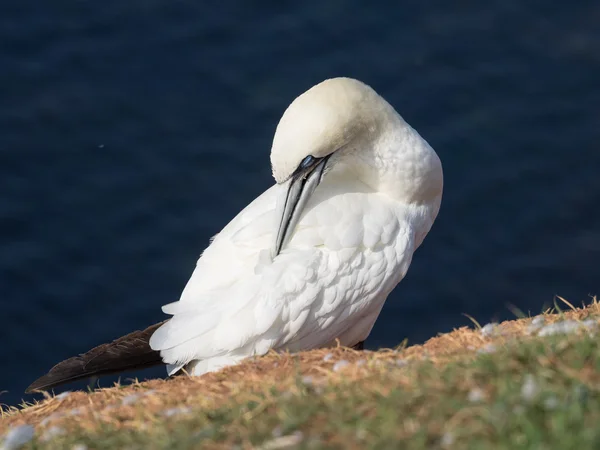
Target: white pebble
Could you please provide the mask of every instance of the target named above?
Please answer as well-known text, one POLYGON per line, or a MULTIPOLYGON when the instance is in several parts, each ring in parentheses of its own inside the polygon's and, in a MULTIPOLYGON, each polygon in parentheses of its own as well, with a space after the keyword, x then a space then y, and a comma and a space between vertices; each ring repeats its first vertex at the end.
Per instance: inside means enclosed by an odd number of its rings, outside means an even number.
POLYGON ((308 385, 310 385, 309 386, 314 384, 314 381, 312 376, 303 376, 301 380, 303 384, 308 385))
POLYGON ((540 327, 544 325, 546 321, 546 318, 542 315, 538 315, 533 318, 531 322, 531 326, 536 327, 540 327))
POLYGON ((440 443, 442 447, 450 447, 448 446, 454 445, 453 444, 455 440, 453 433, 449 432, 445 432, 442 436, 441 441, 440 443))
POLYGON ((566 320, 546 325, 539 331, 538 336, 547 336, 559 334, 569 334, 573 333, 582 329, 586 329, 591 330, 597 327, 597 324, 595 320, 588 319, 582 322, 571 320, 566 320))
POLYGON ((484 346, 477 351, 478 354, 488 354, 493 353, 497 351, 497 346, 491 343, 489 343, 484 346))
POLYGON ((336 362, 333 367, 333 371, 337 372, 342 370, 351 364, 347 361, 345 360, 341 360, 337 362, 336 362))
POLYGON ((485 337, 491 337, 495 334, 498 324, 496 323, 489 323, 484 326, 480 329, 481 334, 485 337))
POLYGON ((301 444, 304 438, 302 431, 297 431, 289 435, 277 437, 271 440, 266 442, 257 448, 264 450, 274 450, 285 449, 297 446, 301 444))
POLYGON ((29 425, 22 425, 16 427, 10 428, 4 437, 0 449, 5 450, 15 450, 19 448, 27 443, 33 439, 34 434, 34 430, 33 426, 29 425))
POLYGON ((544 400, 544 407, 548 410, 552 410, 556 409, 559 405, 559 401, 556 396, 552 396, 547 398, 544 400))
POLYGON ((171 408, 163 411, 161 414, 166 417, 171 417, 179 415, 188 414, 192 411, 190 407, 174 407, 176 408, 171 408))
POLYGON ((538 385, 534 378, 531 374, 526 374, 524 382, 521 388, 521 395, 524 400, 530 402, 536 398, 540 390, 538 385))
POLYGON ((71 447, 71 450, 88 450, 88 447, 84 444, 76 444, 71 447))
POLYGON ((481 402, 485 400, 485 395, 482 389, 478 388, 474 388, 472 389, 471 389, 468 395, 468 400, 473 403, 477 403, 481 402))
POLYGON ((67 415, 72 416, 76 416, 81 414, 81 408, 74 408, 68 411, 67 415))
POLYGON ((327 362, 333 359, 333 354, 331 353, 326 354, 323 358, 323 361, 326 362, 327 362))
POLYGON ((64 416, 64 414, 63 413, 55 412, 57 413, 53 413, 44 418, 40 423, 41 426, 43 427, 47 425, 50 422, 64 416))
POLYGON ((62 400, 68 397, 71 393, 71 391, 65 391, 54 397, 55 399, 62 400))
POLYGON ((539 315, 535 317, 534 317, 531 322, 528 326, 526 330, 528 334, 532 334, 536 333, 539 329, 545 325, 546 321, 545 317, 543 315, 539 315))
POLYGON ((140 399, 141 395, 139 394, 131 394, 124 397, 123 397, 121 401, 122 405, 131 405, 135 403, 140 399))
POLYGON ((43 434, 40 439, 43 441, 48 441, 56 437, 63 435, 66 431, 64 429, 58 426, 53 426, 49 428, 43 433, 43 434))

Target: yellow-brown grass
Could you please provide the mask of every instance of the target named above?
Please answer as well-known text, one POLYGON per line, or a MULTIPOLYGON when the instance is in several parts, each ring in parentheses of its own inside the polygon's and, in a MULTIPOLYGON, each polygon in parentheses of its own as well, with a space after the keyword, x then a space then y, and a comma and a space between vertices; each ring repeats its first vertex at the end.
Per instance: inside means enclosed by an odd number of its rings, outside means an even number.
MULTIPOLYGON (((35 425, 37 430, 56 425, 67 428, 74 427, 92 430, 104 423, 119 427, 144 428, 168 409, 188 406, 208 408, 218 407, 232 398, 251 399, 254 394, 267 392, 271 387, 293 390, 299 377, 310 376, 315 384, 324 383, 335 383, 340 380, 355 381, 367 378, 372 371, 403 360, 409 361, 427 359, 437 366, 461 358, 475 358, 478 350, 491 345, 501 347, 517 339, 525 339, 530 333, 531 317, 500 323, 491 337, 485 335, 478 329, 463 327, 430 339, 424 344, 394 350, 358 351, 342 347, 309 351, 295 354, 282 354, 272 353, 217 372, 198 377, 179 376, 169 380, 152 380, 97 390, 93 392, 73 392, 64 397, 48 395, 43 401, 21 408, 13 408, 3 411, 0 423, 0 437, 10 425, 28 424, 35 425), (365 360, 364 364, 349 364, 344 371, 333 371, 333 365, 340 360, 355 363, 359 360, 365 360), (331 352, 331 357, 323 358, 331 352)), ((581 320, 592 314, 600 314, 600 304, 595 301, 585 308, 572 308, 566 312, 558 314, 545 312, 546 324, 563 319, 581 320)))

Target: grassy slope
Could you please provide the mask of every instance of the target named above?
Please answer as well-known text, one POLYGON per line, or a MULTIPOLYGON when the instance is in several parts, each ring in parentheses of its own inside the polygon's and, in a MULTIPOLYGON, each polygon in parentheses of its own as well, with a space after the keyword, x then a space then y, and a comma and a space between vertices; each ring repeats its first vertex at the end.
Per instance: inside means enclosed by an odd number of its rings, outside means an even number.
MULTIPOLYGON (((343 348, 315 351, 294 355, 269 355, 217 373, 195 378, 180 377, 169 381, 156 380, 87 393, 79 392, 63 397, 50 397, 38 404, 5 412, 0 422, 0 436, 11 426, 25 423, 34 425, 37 433, 31 448, 64 449, 76 444, 86 444, 90 449, 137 448, 245 448, 412 448, 419 449, 442 448, 534 448, 539 449, 600 448, 600 345, 594 335, 587 331, 541 337, 531 328, 531 318, 502 323, 490 334, 465 328, 432 339, 422 346, 375 352, 358 352, 343 348), (60 434, 49 439, 52 432, 60 434)), ((595 302, 586 308, 545 316, 546 323, 600 317, 600 304, 595 302)))

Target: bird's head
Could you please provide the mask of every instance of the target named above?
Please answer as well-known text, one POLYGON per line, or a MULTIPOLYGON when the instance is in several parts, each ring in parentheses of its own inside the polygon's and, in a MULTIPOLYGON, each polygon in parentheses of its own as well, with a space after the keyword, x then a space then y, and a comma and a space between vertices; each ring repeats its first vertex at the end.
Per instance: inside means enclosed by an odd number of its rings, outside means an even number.
POLYGON ((438 169, 439 159, 428 145, 397 113, 392 106, 367 85, 357 80, 349 78, 334 78, 323 81, 297 97, 284 112, 275 132, 271 153, 272 172, 277 183, 286 186, 278 203, 279 226, 272 256, 277 255, 289 240, 311 195, 329 169, 343 162, 353 167, 362 180, 376 190, 385 183, 390 184, 389 188, 398 191, 399 195, 418 196, 430 189, 429 183, 437 190, 441 185, 436 178, 434 187, 420 173, 438 169), (382 159, 395 163, 383 168, 382 159), (377 149, 391 148, 389 155, 377 149), (402 181, 405 176, 409 182, 402 181))

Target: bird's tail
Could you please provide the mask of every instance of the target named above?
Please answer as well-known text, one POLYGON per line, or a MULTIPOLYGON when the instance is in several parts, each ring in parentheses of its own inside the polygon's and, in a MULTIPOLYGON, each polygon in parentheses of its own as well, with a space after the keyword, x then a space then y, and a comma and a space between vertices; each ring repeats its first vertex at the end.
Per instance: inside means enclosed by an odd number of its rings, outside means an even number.
POLYGON ((49 372, 32 383, 25 392, 30 393, 34 391, 49 389, 59 385, 89 377, 112 374, 159 365, 163 363, 159 352, 152 350, 149 345, 149 340, 154 331, 167 321, 150 326, 142 331, 135 331, 109 343, 98 346, 81 355, 70 358, 55 365, 49 372))

